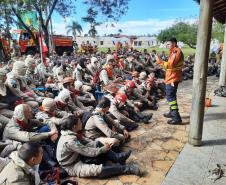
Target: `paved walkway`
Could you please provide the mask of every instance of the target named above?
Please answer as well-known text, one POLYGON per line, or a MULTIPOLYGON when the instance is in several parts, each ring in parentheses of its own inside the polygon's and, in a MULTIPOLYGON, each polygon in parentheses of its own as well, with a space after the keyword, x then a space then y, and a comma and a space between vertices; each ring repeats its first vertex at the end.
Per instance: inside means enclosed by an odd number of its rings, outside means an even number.
MULTIPOLYGON (((208 178, 209 170, 216 168, 216 164, 226 165, 226 98, 218 97, 214 97, 213 102, 213 107, 207 109, 205 114, 203 136, 203 146, 199 147, 194 147, 188 144, 186 144, 179 156, 170 170, 168 174, 162 184, 163 185, 213 185, 226 185, 226 177, 223 177, 215 182, 214 182, 208 178)), ((226 168, 226 166, 223 167, 226 168)))
MULTIPOLYGON (((127 143, 123 149, 127 150, 130 149, 133 151, 132 154, 127 162, 135 162, 149 173, 144 177, 140 178, 136 176, 130 175, 124 175, 117 177, 102 180, 96 179, 78 178, 79 185, 160 185, 169 170, 174 163, 187 141, 187 134, 192 95, 192 80, 183 82, 179 86, 178 99, 180 110, 184 125, 170 125, 166 124, 166 119, 162 116, 163 112, 170 110, 165 99, 159 102, 159 111, 152 111, 154 114, 151 124, 146 125, 140 122, 140 126, 135 131, 131 132, 131 141, 127 143)), ((217 79, 214 77, 208 78, 207 91, 210 92, 214 88, 217 79)), ((178 185, 176 182, 174 185, 178 185)))

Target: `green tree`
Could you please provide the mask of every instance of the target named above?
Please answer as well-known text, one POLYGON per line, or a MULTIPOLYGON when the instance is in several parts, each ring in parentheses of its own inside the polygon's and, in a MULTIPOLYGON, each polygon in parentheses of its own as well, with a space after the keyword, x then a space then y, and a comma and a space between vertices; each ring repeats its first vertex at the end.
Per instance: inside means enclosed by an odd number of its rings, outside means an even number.
POLYGON ((4 1, 0 1, 0 33, 5 37, 9 39, 11 39, 10 29, 11 29, 14 22, 13 15, 12 17, 11 9, 8 5, 8 3, 4 1))
MULTIPOLYGON (((49 46, 49 37, 48 26, 51 18, 54 11, 59 13, 62 17, 66 17, 70 16, 75 13, 75 0, 15 0, 0 0, 0 22, 3 17, 5 15, 1 13, 5 7, 10 10, 9 16, 10 14, 13 18, 15 23, 20 24, 31 36, 35 42, 38 47, 38 40, 33 33, 30 27, 23 21, 21 16, 23 12, 30 11, 37 13, 39 19, 40 25, 45 35, 45 40, 48 48, 49 46), (2 6, 2 3, 7 6, 2 6)), ((84 0, 83 3, 94 10, 100 12, 106 19, 111 20, 117 20, 125 13, 128 8, 128 0, 119 0, 121 1, 115 0, 116 1, 108 0, 101 1, 99 0, 84 0)))
MULTIPOLYGON (((50 0, 46 1, 40 0, 16 0, 18 1, 12 0, 3 0, 0 2, 4 2, 10 10, 10 15, 12 15, 14 23, 15 23, 22 26, 31 36, 37 46, 39 45, 37 36, 36 38, 33 32, 32 33, 32 28, 27 25, 26 24, 23 20, 22 17, 23 13, 29 11, 34 12, 38 15, 39 19, 39 23, 41 28, 45 35, 45 41, 47 45, 48 48, 49 46, 49 36, 48 27, 53 11, 57 11, 60 15, 65 16, 69 16, 74 10, 75 12, 75 7, 73 3, 72 4, 73 0, 50 0)), ((2 9, 2 6, 0 6, 0 9, 2 9)))
POLYGON ((76 21, 72 21, 71 25, 69 25, 65 28, 67 28, 67 34, 72 33, 72 34, 75 40, 77 33, 81 34, 83 30, 81 25, 77 22, 76 21))
POLYGON ((213 21, 212 30, 212 38, 215 39, 219 40, 220 42, 224 42, 224 35, 225 29, 225 25, 224 25, 220 23, 215 20, 213 21))
POLYGON ((98 12, 93 9, 94 8, 89 8, 87 11, 87 15, 86 17, 82 17, 82 19, 83 21, 88 23, 90 24, 90 28, 88 32, 88 33, 91 37, 95 37, 97 34, 96 26, 100 25, 102 23, 100 23, 96 21, 98 13, 98 12))
POLYGON ((184 22, 179 22, 166 29, 161 31, 158 36, 157 38, 162 42, 168 41, 171 37, 176 37, 178 41, 181 41, 188 45, 188 46, 192 48, 196 48, 197 31, 197 27, 198 27, 197 23, 191 24, 184 22))

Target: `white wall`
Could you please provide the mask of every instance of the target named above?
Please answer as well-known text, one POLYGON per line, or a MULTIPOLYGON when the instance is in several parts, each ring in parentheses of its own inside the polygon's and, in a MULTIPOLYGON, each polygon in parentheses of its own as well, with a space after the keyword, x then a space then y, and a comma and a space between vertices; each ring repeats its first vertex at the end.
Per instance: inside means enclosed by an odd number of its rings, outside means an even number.
MULTIPOLYGON (((114 38, 116 37, 94 37, 96 38, 88 37, 78 37, 80 36, 76 37, 76 42, 77 42, 79 46, 83 43, 81 42, 87 43, 88 40, 90 44, 91 42, 91 45, 96 45, 99 47, 115 47, 115 45, 114 44, 118 43, 116 42, 121 42, 124 47, 126 42, 130 44, 130 39, 126 37, 114 38)), ((139 38, 135 39, 132 45, 135 48, 147 48, 153 46, 159 45, 159 43, 156 37, 137 37, 139 38), (141 45, 138 44, 140 43, 141 45)))

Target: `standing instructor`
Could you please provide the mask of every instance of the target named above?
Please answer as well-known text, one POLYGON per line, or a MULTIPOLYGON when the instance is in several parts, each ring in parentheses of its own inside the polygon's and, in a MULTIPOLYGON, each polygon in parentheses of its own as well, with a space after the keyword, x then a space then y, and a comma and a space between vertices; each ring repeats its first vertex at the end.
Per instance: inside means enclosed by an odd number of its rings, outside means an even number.
POLYGON ((165 85, 166 98, 170 107, 170 109, 169 113, 164 113, 164 117, 168 118, 172 118, 166 123, 171 124, 181 124, 182 122, 181 117, 179 113, 179 110, 177 102, 177 92, 178 84, 181 82, 182 78, 182 70, 184 61, 184 57, 183 53, 179 47, 177 46, 177 42, 176 38, 172 38, 168 41, 167 45, 170 50, 168 61, 162 61, 156 54, 156 59, 157 63, 163 67, 166 71, 165 76, 165 81, 166 87, 165 85))

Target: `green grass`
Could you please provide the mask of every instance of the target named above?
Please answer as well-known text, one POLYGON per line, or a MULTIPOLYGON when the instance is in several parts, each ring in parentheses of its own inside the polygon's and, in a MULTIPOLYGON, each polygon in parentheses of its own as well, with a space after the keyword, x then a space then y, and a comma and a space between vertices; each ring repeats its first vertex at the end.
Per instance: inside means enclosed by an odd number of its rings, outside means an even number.
MULTIPOLYGON (((189 48, 191 47, 184 45, 186 46, 182 48, 182 52, 183 52, 185 57, 189 56, 187 55, 194 54, 195 53, 195 49, 189 48)), ((147 50, 150 51, 154 49, 158 52, 156 53, 162 53, 160 52, 165 51, 168 56, 169 53, 169 49, 166 48, 152 47, 149 49, 147 50)))
MULTIPOLYGON (((157 46, 153 47, 147 48, 148 52, 151 52, 152 50, 156 50, 158 54, 161 54, 162 51, 165 51, 168 56, 169 52, 169 49, 165 48, 159 48, 159 46, 157 46)), ((191 54, 194 54, 195 53, 195 49, 190 48, 189 46, 185 45, 182 49, 183 52, 185 57, 186 57, 191 54)), ((100 48, 98 49, 101 53, 102 50, 102 52, 106 52, 108 48, 100 48)), ((141 49, 139 49, 137 50, 143 51, 142 47, 141 49)), ((111 48, 111 50, 113 50, 116 48, 111 48)))

